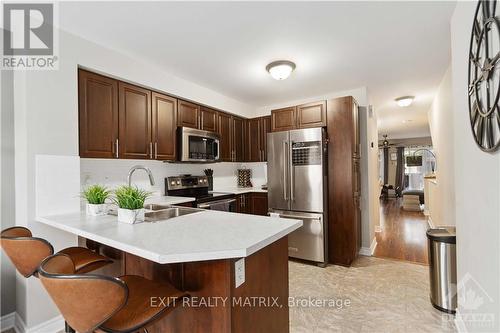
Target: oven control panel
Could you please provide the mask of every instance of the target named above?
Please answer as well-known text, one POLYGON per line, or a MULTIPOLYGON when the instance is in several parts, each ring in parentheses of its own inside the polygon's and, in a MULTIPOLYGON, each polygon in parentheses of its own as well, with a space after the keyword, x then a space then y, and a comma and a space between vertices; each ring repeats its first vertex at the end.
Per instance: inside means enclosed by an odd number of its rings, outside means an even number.
POLYGON ((165 178, 165 183, 168 190, 173 190, 188 189, 193 188, 208 187, 208 178, 205 176, 194 176, 188 175, 190 176, 181 176, 169 177, 165 178))

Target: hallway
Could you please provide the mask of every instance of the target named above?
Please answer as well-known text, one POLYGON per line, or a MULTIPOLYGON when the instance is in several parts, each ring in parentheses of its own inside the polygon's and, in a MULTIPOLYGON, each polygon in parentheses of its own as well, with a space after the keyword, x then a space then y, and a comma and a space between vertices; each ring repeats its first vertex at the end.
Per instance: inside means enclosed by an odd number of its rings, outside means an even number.
POLYGON ((375 257, 389 258, 413 262, 428 265, 426 231, 428 227, 426 218, 422 212, 416 212, 406 211, 402 209, 402 199, 396 198, 397 199, 380 200, 380 232, 376 232, 377 246, 374 253, 375 257))

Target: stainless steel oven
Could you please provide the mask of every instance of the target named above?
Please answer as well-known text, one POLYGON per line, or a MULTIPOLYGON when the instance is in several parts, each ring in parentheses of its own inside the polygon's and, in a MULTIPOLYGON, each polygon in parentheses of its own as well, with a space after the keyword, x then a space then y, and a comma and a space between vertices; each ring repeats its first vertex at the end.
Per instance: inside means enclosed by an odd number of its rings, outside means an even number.
POLYGON ((219 160, 220 136, 216 133, 185 127, 178 127, 179 144, 179 160, 185 162, 215 162, 219 160))
POLYGON ((197 206, 199 208, 221 211, 232 212, 236 212, 236 199, 234 198, 228 198, 226 199, 217 200, 213 201, 210 201, 202 203, 198 203, 197 206))

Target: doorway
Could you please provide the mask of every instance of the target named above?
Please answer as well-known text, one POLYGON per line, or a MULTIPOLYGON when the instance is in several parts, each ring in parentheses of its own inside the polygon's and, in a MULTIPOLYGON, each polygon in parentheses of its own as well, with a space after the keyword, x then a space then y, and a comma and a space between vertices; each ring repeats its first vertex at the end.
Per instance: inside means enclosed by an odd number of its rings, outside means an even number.
POLYGON ((427 218, 424 214, 424 177, 432 173, 435 166, 435 162, 432 151, 432 146, 412 146, 393 145, 379 148, 379 174, 381 186, 380 198, 380 225, 376 232, 377 246, 373 256, 408 261, 423 264, 428 264, 426 231, 428 227, 427 218))

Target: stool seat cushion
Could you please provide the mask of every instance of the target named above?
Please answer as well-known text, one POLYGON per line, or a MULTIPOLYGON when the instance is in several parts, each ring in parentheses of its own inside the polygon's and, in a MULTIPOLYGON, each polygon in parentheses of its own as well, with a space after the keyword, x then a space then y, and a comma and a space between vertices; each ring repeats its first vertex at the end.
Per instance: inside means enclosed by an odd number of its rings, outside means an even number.
POLYGON ((75 273, 80 274, 90 272, 106 265, 112 262, 109 258, 102 256, 98 254, 93 251, 83 247, 69 247, 58 252, 65 254, 69 256, 73 262, 75 267, 75 273))
POLYGON ((98 328, 106 332, 133 332, 151 323, 176 307, 187 294, 177 289, 168 283, 152 281, 142 277, 133 275, 126 275, 118 278, 126 283, 129 292, 126 304, 114 315, 98 328))

